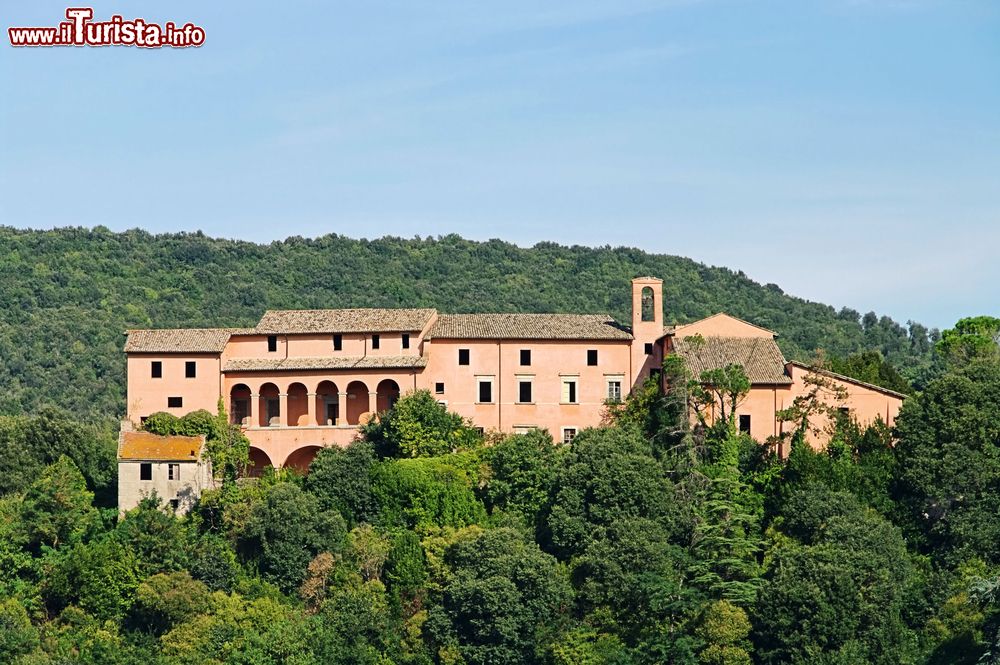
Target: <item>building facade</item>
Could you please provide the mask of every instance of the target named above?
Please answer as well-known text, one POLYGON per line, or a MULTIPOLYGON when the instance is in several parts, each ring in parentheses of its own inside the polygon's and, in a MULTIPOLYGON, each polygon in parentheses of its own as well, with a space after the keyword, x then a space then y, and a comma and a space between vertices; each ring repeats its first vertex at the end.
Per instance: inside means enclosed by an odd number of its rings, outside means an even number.
MULTIPOLYGON (((347 444, 356 437, 358 426, 391 406, 401 394, 418 389, 428 389, 440 402, 485 430, 515 432, 546 428, 556 440, 571 441, 578 431, 601 424, 606 401, 622 399, 661 367, 665 353, 680 353, 697 369, 735 361, 747 367, 754 383, 740 415, 749 432, 763 441, 778 430, 775 414, 802 390, 801 369, 784 361, 771 332, 722 314, 686 326, 664 327, 661 279, 643 277, 632 280, 632 325, 623 325, 602 314, 444 314, 432 309, 350 309, 267 311, 252 329, 131 330, 127 332, 127 418, 137 425, 154 412, 164 411, 179 416, 201 408, 214 412, 221 398, 234 422, 242 424, 250 441, 254 472, 268 465, 306 469, 318 450, 326 446, 347 444), (693 350, 695 335, 710 341, 712 354, 703 353, 708 344, 693 350)), ((891 424, 902 396, 852 382, 852 401, 848 406, 863 420, 876 411, 891 424)))

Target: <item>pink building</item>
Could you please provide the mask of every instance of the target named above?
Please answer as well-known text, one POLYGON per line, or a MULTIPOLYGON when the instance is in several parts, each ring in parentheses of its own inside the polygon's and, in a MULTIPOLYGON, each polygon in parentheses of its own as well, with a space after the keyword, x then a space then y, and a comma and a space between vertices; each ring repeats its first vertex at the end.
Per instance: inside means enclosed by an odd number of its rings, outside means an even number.
MULTIPOLYGON (((648 277, 632 280, 632 326, 621 325, 608 316, 569 314, 443 314, 431 309, 355 309, 267 311, 253 329, 132 330, 127 332, 127 418, 136 424, 154 412, 165 411, 179 416, 201 408, 214 412, 221 397, 233 421, 245 425, 255 469, 268 465, 306 468, 321 447, 350 443, 360 423, 390 407, 401 393, 426 388, 447 406, 485 430, 516 432, 538 427, 549 430, 556 439, 569 442, 580 429, 599 425, 607 399, 621 399, 660 367, 664 353, 685 353, 684 338, 695 333, 716 341, 714 360, 691 357, 688 361, 702 364, 736 360, 753 372, 754 386, 741 419, 762 440, 779 428, 773 413, 793 398, 804 369, 784 362, 771 332, 721 314, 686 326, 663 327, 662 280, 648 277)), ((851 382, 859 400, 848 405, 866 418, 874 409, 894 419, 901 396, 851 382)))

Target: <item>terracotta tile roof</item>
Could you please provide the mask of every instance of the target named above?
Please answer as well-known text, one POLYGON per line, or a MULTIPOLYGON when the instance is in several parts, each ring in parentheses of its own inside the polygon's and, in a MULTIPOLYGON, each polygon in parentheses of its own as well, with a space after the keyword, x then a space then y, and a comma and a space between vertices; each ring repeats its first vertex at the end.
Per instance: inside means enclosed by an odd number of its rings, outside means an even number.
POLYGON ((782 353, 774 340, 766 337, 703 337, 704 343, 699 349, 693 338, 673 338, 673 352, 683 357, 693 376, 697 378, 704 371, 722 368, 730 364, 741 365, 752 384, 789 385, 792 381, 785 371, 785 361, 782 353))
POLYGON ((429 333, 430 338, 461 339, 474 339, 607 340, 632 340, 632 335, 608 315, 496 313, 482 314, 441 314, 429 333))
POLYGON ((170 329, 148 330, 129 330, 125 333, 127 337, 124 349, 125 353, 221 353, 232 334, 248 334, 253 330, 228 328, 210 328, 208 329, 170 329))
POLYGON ((322 333, 409 332, 422 330, 436 311, 432 309, 384 309, 367 308, 361 309, 285 310, 267 310, 257 325, 257 333, 268 334, 322 333))
POLYGON ((843 382, 848 383, 886 394, 901 399, 906 399, 909 395, 880 386, 866 382, 847 376, 806 364, 799 361, 790 361, 790 364, 807 371, 817 373, 843 382))
POLYGON ((321 370, 356 369, 414 369, 426 367, 427 359, 416 355, 400 356, 328 357, 294 357, 277 359, 235 358, 228 360, 223 367, 223 372, 260 371, 321 370))
POLYGON ((119 438, 118 459, 123 460, 176 461, 198 461, 205 441, 205 436, 162 436, 142 431, 122 431, 119 438))

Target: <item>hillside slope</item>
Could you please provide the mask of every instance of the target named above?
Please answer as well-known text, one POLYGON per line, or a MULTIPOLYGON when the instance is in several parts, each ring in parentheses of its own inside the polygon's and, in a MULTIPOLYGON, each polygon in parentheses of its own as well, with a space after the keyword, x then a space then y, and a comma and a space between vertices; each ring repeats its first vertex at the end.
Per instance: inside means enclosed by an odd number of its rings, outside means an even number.
POLYGON ((17 414, 49 403, 87 419, 118 417, 124 406, 123 330, 134 327, 253 326, 265 308, 311 308, 364 306, 428 306, 451 312, 497 311, 610 313, 624 322, 629 320, 629 280, 638 274, 662 277, 667 322, 687 322, 721 310, 779 332, 781 346, 788 357, 807 358, 818 348, 838 357, 864 349, 877 349, 910 376, 926 363, 929 353, 928 330, 916 323, 908 330, 886 317, 843 310, 785 295, 776 285, 761 285, 732 270, 708 266, 680 257, 651 254, 632 248, 586 248, 544 243, 525 249, 502 241, 472 242, 453 235, 440 238, 357 240, 335 235, 309 240, 295 237, 265 245, 186 234, 153 235, 139 229, 117 234, 104 228, 31 231, 0 227, 0 414, 17 414))

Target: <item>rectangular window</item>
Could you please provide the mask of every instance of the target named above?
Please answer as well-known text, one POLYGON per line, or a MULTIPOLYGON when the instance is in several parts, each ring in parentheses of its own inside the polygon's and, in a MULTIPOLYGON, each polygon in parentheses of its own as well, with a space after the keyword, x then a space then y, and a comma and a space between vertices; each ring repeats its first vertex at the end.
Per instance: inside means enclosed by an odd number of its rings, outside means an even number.
POLYGON ((538 429, 536 425, 514 425, 513 430, 514 434, 518 434, 522 435, 531 433, 533 430, 538 429))
POLYGON ((151 366, 151 378, 162 378, 162 361, 152 361, 151 366))
POLYGON ((148 463, 140 463, 140 481, 152 481, 152 464, 147 462, 148 463))
POLYGON ((577 404, 577 380, 574 378, 564 378, 562 382, 562 387, 561 402, 565 404, 577 404))
POLYGON ((178 510, 179 506, 179 499, 175 498, 169 501, 169 503, 171 510, 175 512, 178 510))
POLYGON ((532 381, 528 380, 521 380, 518 384, 518 403, 532 403, 532 381))
POLYGON ((459 349, 458 354, 458 365, 470 365, 470 349, 459 349))
POLYGON ((269 335, 267 338, 267 342, 268 352, 277 352, 277 335, 269 335))
POLYGON ((168 480, 180 480, 180 464, 172 463, 168 465, 168 480))
POLYGON ((751 426, 751 415, 739 415, 739 430, 740 432, 749 434, 751 426))
POLYGON ((653 344, 651 343, 645 343, 644 348, 644 353, 647 355, 652 355, 653 353, 653 344))
POLYGON ((592 349, 587 351, 587 366, 598 366, 598 350, 592 349))
POLYGON ((185 361, 185 378, 196 378, 196 361, 185 361))
POLYGON ((376 334, 371 335, 371 349, 380 349, 380 335, 376 334))
POLYGON ((607 395, 607 399, 613 402, 620 402, 622 398, 622 384, 621 380, 614 379, 616 380, 608 380, 607 384, 608 388, 607 395))
POLYGON ((333 349, 336 351, 341 351, 342 349, 343 338, 341 334, 334 334, 333 337, 333 349))
POLYGON ((439 382, 435 383, 435 393, 438 394, 443 394, 445 391, 445 384, 442 382, 439 382))
POLYGON ((478 403, 493 403, 492 388, 492 380, 488 379, 480 379, 478 383, 478 403))
POLYGON ((571 444, 577 433, 577 428, 565 427, 562 431, 563 433, 562 440, 564 444, 571 444))
POLYGON ((410 346, 410 337, 409 333, 402 333, 402 348, 407 350, 410 346))
POLYGON ((168 408, 182 408, 183 404, 183 398, 179 396, 172 396, 167 398, 167 404, 168 408))
POLYGON ((531 366, 531 351, 528 349, 521 349, 520 352, 520 366, 531 366))

